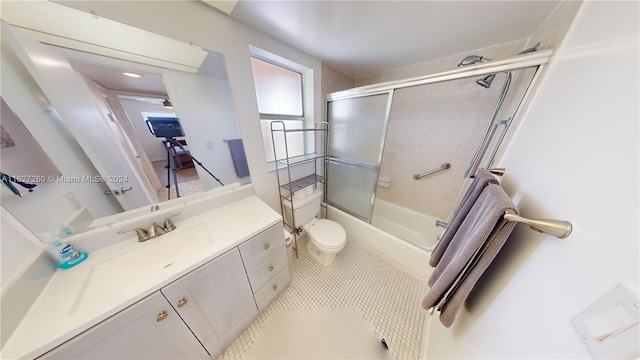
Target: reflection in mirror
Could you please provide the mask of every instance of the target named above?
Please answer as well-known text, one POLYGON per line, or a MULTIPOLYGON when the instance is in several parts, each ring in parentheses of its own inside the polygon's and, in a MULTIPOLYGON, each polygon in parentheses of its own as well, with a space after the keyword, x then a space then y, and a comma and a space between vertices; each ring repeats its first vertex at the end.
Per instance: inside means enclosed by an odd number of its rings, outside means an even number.
POLYGON ((2 88, 17 88, 23 91, 12 91, 6 102, 32 133, 35 140, 60 171, 36 188, 27 203, 6 202, 3 194, 3 206, 35 233, 55 233, 63 223, 79 232, 155 209, 154 205, 170 198, 181 203, 203 191, 218 191, 222 184, 247 184, 250 179, 222 55, 209 51, 196 74, 115 59, 36 43, 67 62, 70 69, 80 77, 90 100, 86 105, 95 107, 102 123, 83 127, 65 117, 67 104, 48 100, 58 99, 54 91, 69 91, 64 87, 42 88, 40 75, 18 55, 22 49, 20 34, 6 42, 3 30, 2 65, 3 69, 2 88), (178 118, 185 135, 176 138, 175 147, 167 147, 165 136, 157 137, 149 131, 146 121, 150 117, 165 117, 178 118), (133 172, 105 171, 102 164, 107 162, 120 164, 133 172), (25 115, 37 111, 37 116, 27 121, 25 115), (163 103, 169 100, 175 108, 167 109, 163 103), (43 128, 51 130, 35 132, 31 128, 43 128), (178 188, 182 198, 176 200, 178 188), (4 76, 6 67, 11 76, 4 76))
POLYGON ((1 113, 0 117, 2 121, 0 125, 1 139, 0 164, 0 180, 2 184, 2 203, 14 201, 14 196, 20 197, 33 193, 37 186, 45 182, 50 177, 54 178, 60 176, 59 171, 44 152, 20 120, 0 96, 1 113))

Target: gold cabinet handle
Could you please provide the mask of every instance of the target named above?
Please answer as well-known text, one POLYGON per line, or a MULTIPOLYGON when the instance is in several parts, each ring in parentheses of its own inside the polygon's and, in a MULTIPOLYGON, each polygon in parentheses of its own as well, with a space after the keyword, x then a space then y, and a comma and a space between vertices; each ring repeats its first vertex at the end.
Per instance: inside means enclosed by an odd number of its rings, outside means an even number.
POLYGON ((276 286, 278 285, 273 285, 272 289, 274 290, 272 291, 276 291, 278 287, 276 286))
POLYGON ((187 304, 187 299, 183 298, 181 298, 178 302, 177 306, 180 307, 182 307, 187 304))
POLYGON ((268 272, 272 272, 274 269, 274 267, 273 266, 269 266, 268 270, 270 271, 268 272))
POLYGON ((166 311, 161 311, 157 316, 156 322, 160 322, 167 318, 168 315, 166 311))
POLYGON ((264 247, 265 250, 269 248, 271 246, 267 243, 265 243, 263 247, 264 247))

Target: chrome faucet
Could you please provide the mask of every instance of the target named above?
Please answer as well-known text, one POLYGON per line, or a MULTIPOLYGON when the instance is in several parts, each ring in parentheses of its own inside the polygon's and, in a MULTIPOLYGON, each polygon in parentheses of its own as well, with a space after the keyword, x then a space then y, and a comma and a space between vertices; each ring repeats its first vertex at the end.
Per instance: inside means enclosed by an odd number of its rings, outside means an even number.
POLYGON ((149 240, 150 239, 155 238, 161 235, 166 233, 166 231, 160 226, 155 223, 153 223, 149 228, 147 232, 149 240))
POLYGON ((171 215, 164 220, 164 227, 156 224, 155 221, 147 230, 140 228, 131 228, 125 229, 118 231, 118 234, 123 234, 129 232, 135 231, 137 235, 139 242, 143 242, 160 236, 176 229, 176 225, 170 220, 174 217, 180 215, 179 212, 171 215))

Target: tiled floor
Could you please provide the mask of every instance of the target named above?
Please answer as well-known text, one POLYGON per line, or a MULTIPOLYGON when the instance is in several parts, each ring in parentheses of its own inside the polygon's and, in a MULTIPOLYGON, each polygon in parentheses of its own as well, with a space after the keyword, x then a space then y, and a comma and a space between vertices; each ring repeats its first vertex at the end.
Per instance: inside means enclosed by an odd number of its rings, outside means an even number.
MULTIPOLYGON (((203 191, 200 180, 194 180, 186 182, 182 182, 178 184, 179 191, 181 196, 184 196, 203 191)), ((168 194, 167 196, 168 189, 163 187, 158 192, 158 200, 163 201, 168 199, 168 194)), ((176 186, 172 184, 171 189, 171 199, 176 198, 176 186)))
POLYGON ((321 266, 312 259, 306 249, 306 240, 302 239, 299 243, 299 259, 294 257, 290 267, 292 281, 289 286, 217 359, 241 359, 271 315, 277 312, 302 309, 325 308, 357 307, 374 328, 380 339, 385 338, 394 359, 419 359, 425 318, 427 313, 421 306, 421 301, 427 290, 427 285, 400 270, 384 260, 372 254, 356 242, 349 239, 344 250, 338 254, 336 261, 328 267, 321 266))

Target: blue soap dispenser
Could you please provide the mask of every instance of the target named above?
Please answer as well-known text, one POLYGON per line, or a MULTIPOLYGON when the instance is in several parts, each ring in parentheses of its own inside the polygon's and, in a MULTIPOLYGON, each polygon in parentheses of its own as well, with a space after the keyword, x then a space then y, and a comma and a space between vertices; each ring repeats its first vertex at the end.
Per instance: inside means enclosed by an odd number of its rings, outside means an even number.
POLYGON ((58 267, 62 269, 67 269, 76 266, 88 258, 88 254, 75 249, 72 245, 62 242, 59 238, 47 233, 45 234, 39 234, 40 239, 48 244, 48 252, 58 264, 58 267))

